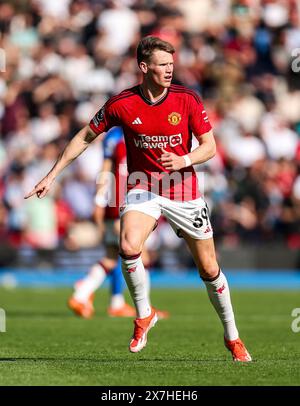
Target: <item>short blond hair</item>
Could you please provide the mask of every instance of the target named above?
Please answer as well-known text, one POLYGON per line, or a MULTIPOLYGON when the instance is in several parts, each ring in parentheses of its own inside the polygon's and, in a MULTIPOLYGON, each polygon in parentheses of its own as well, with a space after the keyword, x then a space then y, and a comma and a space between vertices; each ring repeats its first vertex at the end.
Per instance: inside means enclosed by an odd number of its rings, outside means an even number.
POLYGON ((152 36, 149 36, 142 38, 137 48, 137 61, 138 65, 143 61, 148 63, 154 51, 159 50, 160 50, 173 54, 175 53, 175 49, 172 44, 157 37, 152 36))

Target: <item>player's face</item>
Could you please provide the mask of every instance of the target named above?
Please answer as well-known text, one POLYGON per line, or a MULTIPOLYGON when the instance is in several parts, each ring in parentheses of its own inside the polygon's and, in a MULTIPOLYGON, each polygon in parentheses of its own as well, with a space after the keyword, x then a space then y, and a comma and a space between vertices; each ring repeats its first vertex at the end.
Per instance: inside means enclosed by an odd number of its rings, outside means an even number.
POLYGON ((158 50, 153 52, 150 60, 147 65, 147 69, 146 73, 147 79, 151 81, 155 84, 162 87, 166 88, 170 86, 171 84, 173 73, 173 55, 164 51, 158 50))

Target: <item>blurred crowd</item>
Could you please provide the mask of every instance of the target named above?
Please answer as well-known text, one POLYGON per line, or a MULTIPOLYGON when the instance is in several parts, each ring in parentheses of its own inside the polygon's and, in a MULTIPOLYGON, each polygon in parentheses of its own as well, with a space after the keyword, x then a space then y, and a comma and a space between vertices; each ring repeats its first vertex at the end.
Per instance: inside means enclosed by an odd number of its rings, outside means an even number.
MULTIPOLYGON (((214 129, 218 147, 217 155, 205 165, 198 168, 205 197, 210 208, 217 242, 235 246, 247 242, 281 241, 291 248, 300 248, 300 6, 297 0, 92 0, 13 0, 0 2, 0 48, 5 49, 5 58, 2 62, 0 80, 0 240, 14 246, 52 249, 61 246, 71 249, 98 245, 98 233, 93 221, 93 198, 95 191, 95 180, 102 163, 102 145, 97 141, 62 174, 51 193, 41 200, 34 198, 24 201, 24 196, 52 166, 65 144, 94 114, 110 96, 139 82, 140 76, 135 57, 135 48, 141 37, 149 34, 157 35, 176 46, 174 83, 185 85, 200 93, 214 129)), ((161 232, 161 245, 176 244, 169 229, 161 232)))

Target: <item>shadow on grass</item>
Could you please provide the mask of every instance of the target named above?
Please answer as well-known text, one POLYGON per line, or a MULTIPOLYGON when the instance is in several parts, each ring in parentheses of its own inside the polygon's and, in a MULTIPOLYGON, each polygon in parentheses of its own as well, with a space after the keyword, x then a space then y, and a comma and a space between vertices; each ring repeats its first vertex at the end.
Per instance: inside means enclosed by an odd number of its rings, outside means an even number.
MULTIPOLYGON (((69 362, 67 361, 76 362, 90 362, 95 363, 108 364, 124 362, 128 362, 132 361, 136 363, 155 362, 155 363, 160 362, 184 363, 188 362, 205 363, 228 363, 228 359, 213 359, 209 358, 205 359, 178 359, 174 358, 170 359, 166 358, 143 358, 131 360, 129 358, 107 359, 84 358, 66 357, 62 358, 50 357, 15 357, 17 358, 10 357, 4 358, 0 358, 0 363, 3 362, 45 362, 49 361, 58 362, 69 362)), ((252 362, 256 362, 255 360, 252 362)))
POLYGON ((85 320, 75 315, 70 311, 62 309, 64 310, 55 312, 54 311, 48 312, 38 312, 35 310, 29 310, 7 311, 7 317, 12 318, 26 317, 35 318, 42 318, 40 317, 47 318, 47 317, 51 318, 55 317, 60 318, 75 318, 85 320))

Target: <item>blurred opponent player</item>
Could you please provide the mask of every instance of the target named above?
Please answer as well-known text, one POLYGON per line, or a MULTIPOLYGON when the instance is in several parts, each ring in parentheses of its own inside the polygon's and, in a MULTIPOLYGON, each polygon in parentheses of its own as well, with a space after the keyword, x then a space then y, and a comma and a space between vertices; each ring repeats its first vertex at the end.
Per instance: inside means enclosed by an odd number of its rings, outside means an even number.
MULTIPOLYGON (((107 275, 111 276, 112 291, 111 293, 110 304, 107 311, 109 316, 116 317, 134 317, 136 313, 134 308, 126 303, 122 292, 123 288, 123 279, 120 260, 118 262, 119 254, 119 240, 120 230, 119 205, 123 202, 126 190, 127 169, 126 158, 126 148, 123 135, 123 130, 119 127, 113 127, 105 136, 103 143, 104 160, 99 179, 97 181, 97 192, 95 198, 95 209, 94 216, 102 235, 104 235, 104 243, 106 250, 106 255, 97 263, 93 265, 86 277, 76 282, 72 296, 68 299, 68 306, 78 315, 85 318, 91 318, 94 314, 94 293, 103 283, 107 275), (112 180, 112 172, 114 176, 112 180)), ((146 249, 143 250, 143 260, 146 267, 149 262, 149 256, 146 249)), ((149 272, 146 270, 146 281, 148 294, 150 297, 150 279, 149 272)), ((165 318, 169 316, 167 311, 156 310, 159 318, 165 318)))
POLYGON ((36 194, 40 199, 47 193, 57 175, 85 149, 99 135, 116 125, 121 126, 124 132, 127 152, 128 176, 128 190, 125 205, 120 208, 121 216, 120 253, 122 260, 122 270, 137 312, 133 334, 129 344, 129 350, 134 353, 138 352, 146 346, 148 332, 157 322, 157 314, 150 304, 145 283, 145 271, 141 256, 141 252, 159 217, 164 215, 176 233, 185 239, 206 287, 209 298, 223 325, 225 346, 230 351, 234 361, 247 362, 251 361, 251 357, 239 336, 236 324, 227 280, 220 268, 216 258, 212 227, 205 202, 200 194, 193 165, 206 162, 215 155, 216 149, 212 128, 201 100, 195 92, 183 86, 172 85, 174 48, 171 44, 156 37, 149 36, 142 39, 137 48, 137 62, 142 74, 142 82, 109 99, 93 118, 88 126, 82 129, 69 143, 51 170, 26 197, 36 194), (200 145, 191 152, 191 143, 193 133, 200 145))

